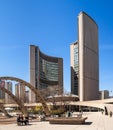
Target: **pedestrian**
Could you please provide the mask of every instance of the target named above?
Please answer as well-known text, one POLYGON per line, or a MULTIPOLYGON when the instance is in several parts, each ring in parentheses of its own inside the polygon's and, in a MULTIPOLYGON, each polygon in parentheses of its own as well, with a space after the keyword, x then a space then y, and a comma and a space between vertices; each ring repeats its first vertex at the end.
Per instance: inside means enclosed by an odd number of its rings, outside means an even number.
POLYGON ((21 124, 20 119, 20 115, 17 115, 17 125, 20 125, 21 124))
POLYGON ((110 117, 112 117, 112 111, 110 111, 110 117))

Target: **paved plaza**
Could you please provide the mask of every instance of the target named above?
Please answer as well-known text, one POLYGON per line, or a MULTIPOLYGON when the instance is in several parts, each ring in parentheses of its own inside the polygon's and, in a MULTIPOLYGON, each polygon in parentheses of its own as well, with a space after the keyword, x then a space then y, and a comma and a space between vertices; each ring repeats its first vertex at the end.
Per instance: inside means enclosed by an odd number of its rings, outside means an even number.
POLYGON ((60 125, 48 124, 50 123, 46 121, 44 122, 45 121, 40 122, 36 121, 38 122, 33 122, 31 121, 29 125, 25 126, 17 126, 17 124, 1 125, 0 126, 0 130, 113 130, 113 117, 111 117, 103 115, 99 112, 98 113, 96 112, 90 113, 86 112, 88 113, 83 113, 83 116, 87 116, 89 118, 86 120, 86 124, 82 125, 60 125))

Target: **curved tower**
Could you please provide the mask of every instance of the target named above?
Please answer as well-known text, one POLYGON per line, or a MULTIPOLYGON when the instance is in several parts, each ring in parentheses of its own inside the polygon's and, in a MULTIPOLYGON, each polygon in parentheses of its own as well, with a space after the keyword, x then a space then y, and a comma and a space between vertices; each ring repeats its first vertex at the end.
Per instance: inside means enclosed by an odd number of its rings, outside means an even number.
MULTIPOLYGON (((84 12, 81 12, 78 17, 78 41, 75 43, 71 45, 72 50, 75 46, 79 46, 75 48, 78 48, 77 56, 75 57, 79 58, 76 60, 77 62, 76 64, 78 65, 77 67, 77 71, 76 73, 75 65, 74 63, 75 59, 72 59, 73 57, 74 58, 76 53, 71 51, 71 59, 73 61, 72 63, 71 61, 71 67, 75 69, 73 69, 75 74, 77 74, 77 85, 74 87, 72 83, 72 86, 70 87, 75 88, 76 86, 76 89, 71 89, 73 90, 77 90, 77 92, 72 91, 72 93, 78 94, 79 96, 80 101, 94 100, 98 99, 99 93, 99 72, 98 49, 98 27, 94 20, 84 12)), ((72 79, 72 82, 76 80, 72 77, 74 77, 76 76, 72 76, 72 72, 71 75, 72 79)))
MULTIPOLYGON (((41 93, 44 98, 45 98, 49 96, 54 96, 56 94, 62 94, 63 90, 63 60, 62 58, 52 57, 45 54, 41 52, 38 46, 30 45, 30 82, 36 89, 40 90, 41 93)), ((29 97, 30 97, 29 101, 32 102, 37 102, 38 100, 32 92, 31 90, 30 93, 29 97)))

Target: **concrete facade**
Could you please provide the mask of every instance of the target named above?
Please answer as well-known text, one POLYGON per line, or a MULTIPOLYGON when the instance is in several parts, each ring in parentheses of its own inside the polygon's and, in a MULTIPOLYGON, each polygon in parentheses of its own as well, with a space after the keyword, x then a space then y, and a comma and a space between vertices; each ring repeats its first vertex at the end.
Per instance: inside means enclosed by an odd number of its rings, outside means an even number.
POLYGON ((71 61, 70 59, 71 65, 71 90, 72 94, 78 95, 79 94, 78 89, 78 72, 79 74, 78 69, 78 42, 74 42, 76 43, 72 43, 70 46, 70 57, 71 61))
MULTIPOLYGON (((81 12, 78 17, 78 69, 79 67, 78 74, 78 93, 80 101, 84 101, 93 100, 99 99, 99 72, 98 49, 98 29, 97 25, 93 19, 85 13, 83 12, 81 12)), ((75 67, 72 64, 70 65, 73 67, 75 67)))
MULTIPOLYGON (((7 103, 11 104, 9 103, 14 103, 13 99, 6 93, 5 94, 5 103, 9 104, 7 103)), ((5 82, 5 88, 11 92, 13 91, 12 88, 12 82, 5 82)))
POLYGON ((107 90, 101 90, 103 91, 99 91, 99 99, 101 100, 109 98, 109 91, 107 90))
POLYGON ((23 102, 25 102, 26 94, 25 92, 26 88, 23 84, 19 83, 18 83, 16 84, 15 85, 15 96, 18 98, 23 102))
MULTIPOLYGON (((48 56, 41 52, 38 46, 30 45, 30 82, 35 88, 39 90, 43 97, 45 98, 52 95, 52 96, 56 94, 62 94, 63 92, 63 59, 61 58, 48 56)), ((31 103, 35 102, 39 101, 38 100, 33 92, 30 89, 29 94, 29 100, 31 103)))

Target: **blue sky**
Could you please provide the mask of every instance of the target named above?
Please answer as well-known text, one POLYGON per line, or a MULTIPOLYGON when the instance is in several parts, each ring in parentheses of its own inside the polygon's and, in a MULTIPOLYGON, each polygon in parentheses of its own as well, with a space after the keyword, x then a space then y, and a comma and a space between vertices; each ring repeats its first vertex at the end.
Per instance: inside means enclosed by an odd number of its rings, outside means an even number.
POLYGON ((99 31, 99 65, 100 69, 99 74, 100 80, 99 82, 101 90, 108 89, 109 91, 113 90, 113 13, 113 0, 0 0, 0 76, 13 76, 24 79, 29 82, 29 45, 32 44, 39 46, 41 51, 48 55, 52 56, 61 57, 64 59, 64 87, 65 91, 70 91, 70 44, 75 41, 76 41, 78 36, 77 31, 77 17, 80 12, 84 11, 94 19, 98 25, 99 31))

